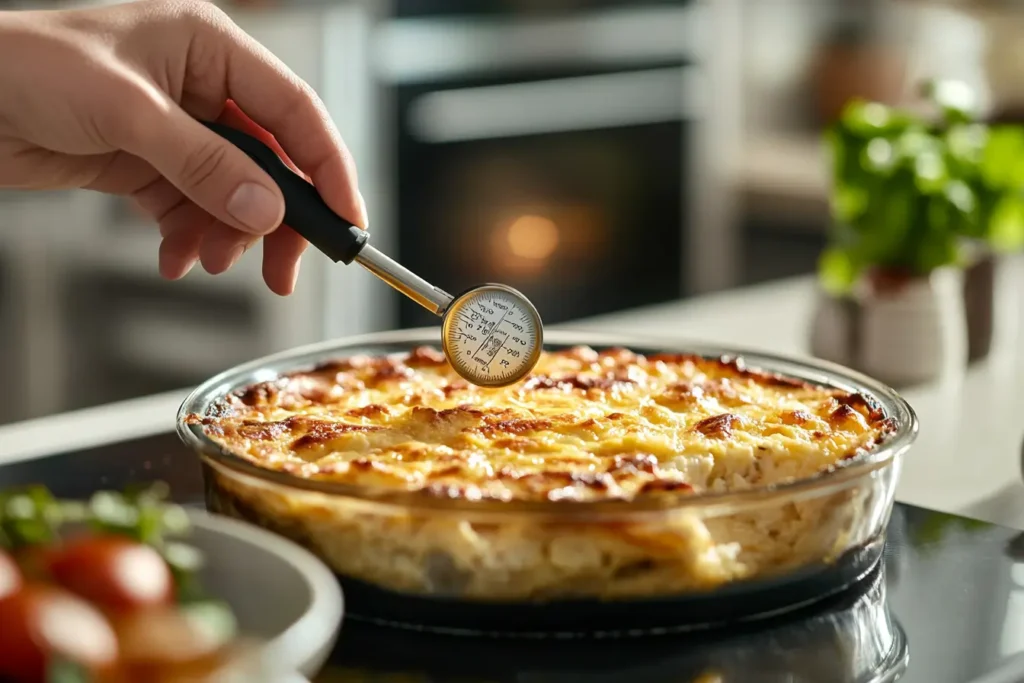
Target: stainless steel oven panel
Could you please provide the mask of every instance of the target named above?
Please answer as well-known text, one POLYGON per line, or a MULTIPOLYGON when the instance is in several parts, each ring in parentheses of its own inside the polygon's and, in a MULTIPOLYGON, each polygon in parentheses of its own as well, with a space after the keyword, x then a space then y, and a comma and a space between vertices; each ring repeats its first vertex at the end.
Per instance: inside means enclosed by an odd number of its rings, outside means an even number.
POLYGON ((674 67, 638 71, 435 91, 420 96, 410 104, 409 121, 412 134, 423 143, 440 143, 620 127, 689 119, 699 117, 704 93, 699 67, 674 67))
POLYGON ((699 61, 708 32, 707 8, 701 1, 685 7, 629 8, 581 13, 569 17, 545 19, 399 19, 383 22, 375 31, 373 58, 378 75, 383 81, 398 84, 464 78, 508 70, 535 67, 587 67, 645 65, 661 61, 699 61))
MULTIPOLYGON (((743 47, 741 10, 744 0, 695 0, 683 7, 628 7, 580 12, 567 16, 539 19, 445 17, 383 20, 374 30, 370 60, 383 87, 428 95, 413 117, 407 101, 395 113, 408 140, 429 145, 432 140, 487 141, 523 131, 526 136, 545 127, 567 126, 557 112, 516 112, 524 120, 513 122, 507 113, 494 122, 480 123, 486 108, 480 90, 441 95, 442 91, 527 80, 527 95, 535 95, 545 79, 574 75, 581 79, 603 72, 651 71, 670 66, 694 66, 685 78, 673 115, 683 114, 691 124, 681 149, 684 235, 680 288, 693 294, 737 285, 739 256, 734 183, 736 161, 743 151, 741 55, 743 47), (451 120, 444 120, 437 112, 453 110, 453 102, 468 105, 451 120)), ((606 112, 587 116, 588 126, 611 126, 617 109, 601 102, 606 112)), ((667 114, 653 98, 642 109, 648 119, 667 114)), ((588 99, 584 95, 566 94, 563 106, 577 108, 588 99)), ((525 91, 482 92, 514 99, 525 91)), ((589 132, 556 130, 550 132, 589 132)))

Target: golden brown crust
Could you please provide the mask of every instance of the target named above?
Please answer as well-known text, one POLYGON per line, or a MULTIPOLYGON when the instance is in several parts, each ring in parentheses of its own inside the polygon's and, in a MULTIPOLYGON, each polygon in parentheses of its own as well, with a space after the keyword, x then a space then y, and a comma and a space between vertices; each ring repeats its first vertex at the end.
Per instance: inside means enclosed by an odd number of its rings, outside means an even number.
POLYGON ((499 389, 475 388, 456 375, 441 352, 424 346, 408 354, 383 357, 355 356, 243 389, 226 397, 204 416, 189 416, 219 444, 259 465, 309 478, 416 490, 432 496, 478 499, 571 501, 625 499, 670 494, 741 489, 813 475, 880 443, 893 429, 893 423, 870 398, 748 368, 741 358, 707 359, 689 354, 638 355, 624 348, 599 351, 586 347, 544 353, 531 375, 518 385, 499 389))

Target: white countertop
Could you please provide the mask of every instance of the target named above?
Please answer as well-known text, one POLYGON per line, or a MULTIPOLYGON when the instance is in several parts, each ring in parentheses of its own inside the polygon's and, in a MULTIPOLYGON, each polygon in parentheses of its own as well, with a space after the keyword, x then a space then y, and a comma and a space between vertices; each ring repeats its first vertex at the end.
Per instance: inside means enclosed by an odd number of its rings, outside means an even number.
MULTIPOLYGON (((1021 476, 1021 450, 1024 428, 1024 346, 1015 334, 1001 351, 959 376, 903 392, 920 417, 920 436, 906 461, 897 494, 900 501, 1024 529, 1024 483, 1021 476)), ((814 284, 811 278, 798 278, 575 322, 560 327, 667 337, 676 336, 791 355, 807 355, 806 333, 812 307, 814 284)), ((0 427, 0 464, 57 452, 173 430, 176 411, 187 390, 181 390, 135 400, 0 427)), ((1017 299, 1024 314, 1024 296, 1017 299)))

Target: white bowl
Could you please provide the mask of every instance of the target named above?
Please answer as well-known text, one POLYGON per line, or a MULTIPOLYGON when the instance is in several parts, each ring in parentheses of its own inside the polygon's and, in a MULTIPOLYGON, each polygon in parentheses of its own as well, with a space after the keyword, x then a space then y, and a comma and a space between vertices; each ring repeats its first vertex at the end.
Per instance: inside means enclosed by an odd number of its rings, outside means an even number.
POLYGON ((311 678, 322 668, 337 641, 343 617, 343 599, 341 589, 334 575, 313 555, 293 542, 246 523, 196 510, 188 510, 192 529, 186 541, 203 552, 207 561, 200 575, 206 593, 227 602, 234 611, 243 634, 263 641, 258 656, 282 676, 295 672, 311 678))

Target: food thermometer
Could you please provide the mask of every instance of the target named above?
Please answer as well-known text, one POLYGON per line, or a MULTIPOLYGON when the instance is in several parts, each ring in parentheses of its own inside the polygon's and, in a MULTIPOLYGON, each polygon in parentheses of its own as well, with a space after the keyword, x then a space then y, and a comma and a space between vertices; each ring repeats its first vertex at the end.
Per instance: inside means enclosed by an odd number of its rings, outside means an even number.
POLYGON ((523 294, 513 288, 498 284, 483 284, 454 297, 429 283, 367 243, 370 234, 340 217, 330 208, 311 184, 290 169, 272 149, 256 138, 224 124, 204 122, 206 126, 239 148, 264 169, 281 189, 285 202, 284 222, 335 262, 349 264, 355 261, 388 284, 442 319, 442 347, 451 365, 464 379, 479 386, 498 387, 516 383, 532 370, 540 356, 543 340, 542 321, 536 309, 523 294))

